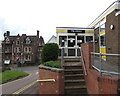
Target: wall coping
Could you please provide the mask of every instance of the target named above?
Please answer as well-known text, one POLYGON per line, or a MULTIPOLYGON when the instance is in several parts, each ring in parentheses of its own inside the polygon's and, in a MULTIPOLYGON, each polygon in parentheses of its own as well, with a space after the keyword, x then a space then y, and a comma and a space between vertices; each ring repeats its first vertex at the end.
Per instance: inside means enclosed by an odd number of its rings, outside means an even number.
POLYGON ((53 72, 64 72, 64 69, 57 68, 45 66, 43 65, 39 65, 39 69, 42 69, 49 70, 53 72))

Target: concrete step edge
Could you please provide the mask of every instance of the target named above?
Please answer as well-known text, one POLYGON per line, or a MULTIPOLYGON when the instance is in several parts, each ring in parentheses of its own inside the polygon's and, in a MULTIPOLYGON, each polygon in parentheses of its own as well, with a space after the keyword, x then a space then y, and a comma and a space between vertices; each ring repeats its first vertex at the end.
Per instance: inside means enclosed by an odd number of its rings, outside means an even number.
POLYGON ((66 83, 71 82, 85 82, 85 80, 83 79, 80 79, 76 80, 67 80, 63 81, 66 83))
POLYGON ((73 77, 80 76, 84 76, 84 74, 70 74, 68 75, 63 75, 66 77, 73 77))
POLYGON ((67 69, 65 70, 64 71, 64 72, 68 72, 79 71, 83 71, 83 69, 67 69))
POLYGON ((82 86, 65 86, 66 91, 68 89, 84 89, 88 88, 84 85, 82 86))

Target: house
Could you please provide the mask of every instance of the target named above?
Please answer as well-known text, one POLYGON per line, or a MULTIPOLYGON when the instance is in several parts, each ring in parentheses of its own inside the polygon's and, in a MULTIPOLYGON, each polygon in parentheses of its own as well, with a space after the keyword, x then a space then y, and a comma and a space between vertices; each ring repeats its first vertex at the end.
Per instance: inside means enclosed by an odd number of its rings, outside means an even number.
POLYGON ((47 43, 57 43, 57 41, 56 36, 53 35, 48 41, 47 43))
POLYGON ((15 64, 19 63, 30 64, 34 64, 39 61, 40 56, 40 52, 41 48, 44 44, 44 40, 42 36, 39 37, 39 32, 37 29, 37 35, 29 35, 23 34, 20 36, 19 34, 15 36, 11 36, 10 33, 10 31, 8 31, 5 33, 4 34, 4 40, 2 42, 2 61, 3 65, 6 64, 15 64))

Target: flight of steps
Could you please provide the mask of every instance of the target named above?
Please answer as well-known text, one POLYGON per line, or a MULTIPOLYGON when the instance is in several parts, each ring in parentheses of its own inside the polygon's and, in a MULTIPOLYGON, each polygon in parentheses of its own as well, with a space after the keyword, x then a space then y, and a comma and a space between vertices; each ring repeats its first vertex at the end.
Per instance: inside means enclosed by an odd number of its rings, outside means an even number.
POLYGON ((86 94, 87 96, 87 89, 85 83, 83 72, 82 65, 81 66, 80 61, 71 61, 73 60, 69 61, 70 60, 64 62, 64 72, 65 82, 64 80, 65 86, 65 94, 86 94))

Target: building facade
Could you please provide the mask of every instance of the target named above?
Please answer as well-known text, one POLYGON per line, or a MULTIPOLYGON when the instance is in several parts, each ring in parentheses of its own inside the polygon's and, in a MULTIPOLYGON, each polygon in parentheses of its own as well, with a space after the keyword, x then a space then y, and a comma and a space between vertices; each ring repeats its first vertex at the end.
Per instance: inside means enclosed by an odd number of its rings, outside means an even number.
POLYGON ((117 53, 119 55, 120 53, 120 2, 119 0, 114 2, 112 3, 114 4, 112 4, 101 14, 87 27, 90 28, 94 28, 95 36, 95 42, 96 40, 95 44, 94 49, 96 53, 109 54, 116 54, 116 56, 106 56, 102 56, 103 60, 113 63, 118 66, 118 65, 120 61, 120 56, 118 56, 117 57, 117 53))
POLYGON ((40 58, 40 54, 41 48, 44 44, 44 40, 42 36, 39 37, 39 31, 37 31, 37 35, 36 36, 34 35, 29 36, 29 35, 24 34, 23 33, 21 37, 19 34, 16 36, 11 36, 9 31, 8 30, 5 34, 4 32, 4 40, 2 42, 2 63, 4 64, 8 63, 12 65, 12 64, 21 63, 28 64, 32 63, 36 63, 38 62, 40 58))
POLYGON ((100 15, 87 27, 90 28, 94 28, 95 34, 95 42, 96 40, 95 47, 95 52, 102 53, 107 53, 120 54, 120 1, 118 1, 120 0, 116 1, 112 4, 100 15))
POLYGON ((92 28, 88 28, 72 27, 56 27, 57 39, 57 43, 59 46, 59 55, 60 57, 62 53, 61 52, 62 48, 64 48, 64 57, 67 58, 80 58, 81 55, 80 51, 81 45, 83 43, 90 42, 94 42, 94 30, 92 28))

